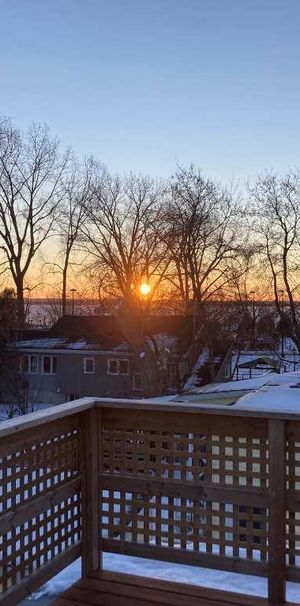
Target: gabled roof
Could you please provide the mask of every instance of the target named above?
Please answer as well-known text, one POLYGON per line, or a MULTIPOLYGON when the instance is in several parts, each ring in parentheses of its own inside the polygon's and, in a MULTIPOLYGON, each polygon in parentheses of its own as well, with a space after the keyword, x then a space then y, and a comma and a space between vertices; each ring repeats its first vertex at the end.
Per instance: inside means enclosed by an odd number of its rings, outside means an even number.
POLYGON ((121 344, 125 339, 124 335, 118 326, 113 316, 106 315, 100 316, 87 316, 63 315, 52 327, 49 332, 49 336, 65 338, 70 342, 75 342, 83 340, 90 344, 94 344, 104 350, 109 350, 121 344))
MULTIPOLYGON (((124 333, 121 329, 116 318, 111 315, 89 316, 64 315, 49 329, 30 329, 22 331, 17 338, 19 348, 56 349, 80 350, 95 349, 106 351, 128 349, 129 346, 124 333)), ((179 348, 184 350, 190 342, 192 333, 192 318, 188 316, 176 316, 162 315, 160 316, 149 316, 144 319, 143 326, 144 336, 156 337, 159 344, 162 335, 167 335, 179 344, 179 348)))
POLYGON ((261 367, 265 367, 278 368, 279 366, 278 362, 273 358, 269 357, 258 357, 248 361, 246 361, 240 364, 238 364, 238 368, 244 368, 248 369, 261 367))

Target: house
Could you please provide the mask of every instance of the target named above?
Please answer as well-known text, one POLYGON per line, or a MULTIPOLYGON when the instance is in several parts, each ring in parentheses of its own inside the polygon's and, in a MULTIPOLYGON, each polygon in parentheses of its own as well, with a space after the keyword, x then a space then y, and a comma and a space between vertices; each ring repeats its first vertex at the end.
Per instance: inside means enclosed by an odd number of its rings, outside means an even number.
MULTIPOLYGON (((44 402, 56 404, 86 396, 121 397, 139 397, 159 395, 170 390, 176 391, 180 377, 180 360, 189 347, 192 339, 192 318, 185 316, 150 316, 144 319, 142 336, 137 343, 121 328, 122 324, 116 317, 107 315, 97 316, 84 316, 64 315, 49 329, 27 329, 19 332, 14 341, 10 343, 10 352, 13 352, 16 379, 22 377, 21 384, 27 388, 29 401, 35 403, 44 402), (147 370, 151 367, 151 380, 147 379, 147 370)), ((10 401, 12 389, 6 380, 7 373, 3 373, 1 379, 1 402, 10 401)))

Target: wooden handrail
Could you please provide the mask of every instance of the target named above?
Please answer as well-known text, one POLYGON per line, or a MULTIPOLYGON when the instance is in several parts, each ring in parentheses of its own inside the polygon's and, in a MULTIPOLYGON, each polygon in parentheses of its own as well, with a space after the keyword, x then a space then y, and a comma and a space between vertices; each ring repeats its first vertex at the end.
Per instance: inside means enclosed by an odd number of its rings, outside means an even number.
POLYGON ((291 409, 283 411, 277 410, 271 410, 267 407, 259 410, 244 406, 243 409, 233 406, 215 405, 197 403, 193 404, 189 403, 169 401, 170 402, 161 402, 149 399, 145 400, 141 399, 99 398, 86 397, 74 401, 52 406, 44 410, 34 412, 21 416, 16 417, 0 423, 0 440, 5 437, 14 435, 19 432, 43 425, 93 408, 94 407, 123 409, 160 411, 171 412, 182 412, 186 414, 207 414, 221 416, 267 419, 296 420, 300 420, 300 412, 296 410, 291 409))
POLYGON ((22 416, 18 416, 0 423, 0 440, 5 437, 10 436, 14 437, 16 433, 50 423, 57 420, 71 416, 89 409, 95 407, 95 399, 88 397, 65 403, 59 405, 51 406, 45 410, 33 412, 22 416))

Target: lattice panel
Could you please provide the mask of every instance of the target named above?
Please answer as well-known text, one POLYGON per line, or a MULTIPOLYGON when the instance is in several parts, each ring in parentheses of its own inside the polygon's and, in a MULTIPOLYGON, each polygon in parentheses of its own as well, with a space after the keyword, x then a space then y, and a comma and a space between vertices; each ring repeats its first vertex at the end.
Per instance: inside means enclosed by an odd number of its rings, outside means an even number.
POLYGON ((103 539, 108 548, 122 551, 122 545, 141 545, 141 554, 145 547, 154 546, 162 550, 168 549, 168 559, 172 558, 171 550, 193 553, 195 559, 206 554, 231 558, 235 557, 254 562, 266 562, 268 558, 268 510, 266 506, 250 506, 247 500, 252 491, 269 487, 269 448, 266 425, 227 419, 218 419, 189 415, 177 415, 166 417, 144 413, 119 412, 119 414, 102 413, 100 468, 102 472, 102 484, 101 503, 103 539))
POLYGON ((290 565, 300 564, 300 512, 287 511, 286 515, 287 531, 287 541, 288 561, 290 565))
POLYGON ((14 438, 2 439, 0 447, 0 587, 3 592, 24 578, 80 540, 81 524, 80 459, 80 441, 79 416, 75 415, 69 418, 53 422, 47 425, 22 432, 14 438))
POLYGON ((28 439, 16 445, 15 449, 8 449, 8 453, 0 458, 0 475, 1 489, 0 514, 10 510, 27 501, 61 485, 72 478, 79 476, 79 434, 78 425, 73 420, 68 423, 65 421, 56 423, 56 427, 50 426, 39 435, 39 429, 35 431, 34 439, 28 439))
POLYGON ((102 490, 102 528, 103 538, 120 542, 151 545, 168 548, 172 548, 210 554, 232 556, 246 559, 267 560, 267 510, 260 508, 242 506, 221 502, 214 502, 177 497, 172 497, 150 493, 140 493, 110 490, 102 490))
POLYGON ((5 591, 11 586, 17 583, 70 546, 76 543, 80 538, 81 521, 80 504, 80 494, 75 494, 25 522, 0 537, 0 590, 5 591))
POLYGON ((189 432, 182 433, 162 431, 157 429, 149 430, 118 428, 107 428, 102 429, 102 454, 101 459, 104 473, 124 476, 162 478, 187 482, 239 486, 268 487, 268 443, 266 438, 254 438, 241 436, 219 435, 189 432))
MULTIPOLYGON (((288 498, 291 493, 299 502, 300 498, 300 425, 296 422, 287 424, 286 460, 287 466, 287 472, 286 487, 288 498)), ((300 515, 299 506, 292 505, 286 513, 287 537, 288 564, 292 566, 300 566, 300 515)))
POLYGON ((300 435, 298 441, 291 435, 287 443, 287 469, 288 473, 287 480, 287 487, 295 490, 300 491, 300 435))

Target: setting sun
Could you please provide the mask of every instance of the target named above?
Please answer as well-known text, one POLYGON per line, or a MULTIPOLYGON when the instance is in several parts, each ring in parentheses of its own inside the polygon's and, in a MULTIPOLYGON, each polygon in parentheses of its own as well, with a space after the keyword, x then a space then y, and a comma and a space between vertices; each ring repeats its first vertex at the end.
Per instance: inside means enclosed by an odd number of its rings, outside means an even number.
POLYGON ((146 296, 150 294, 151 289, 150 285, 147 283, 142 283, 140 286, 140 293, 142 296, 146 296))

